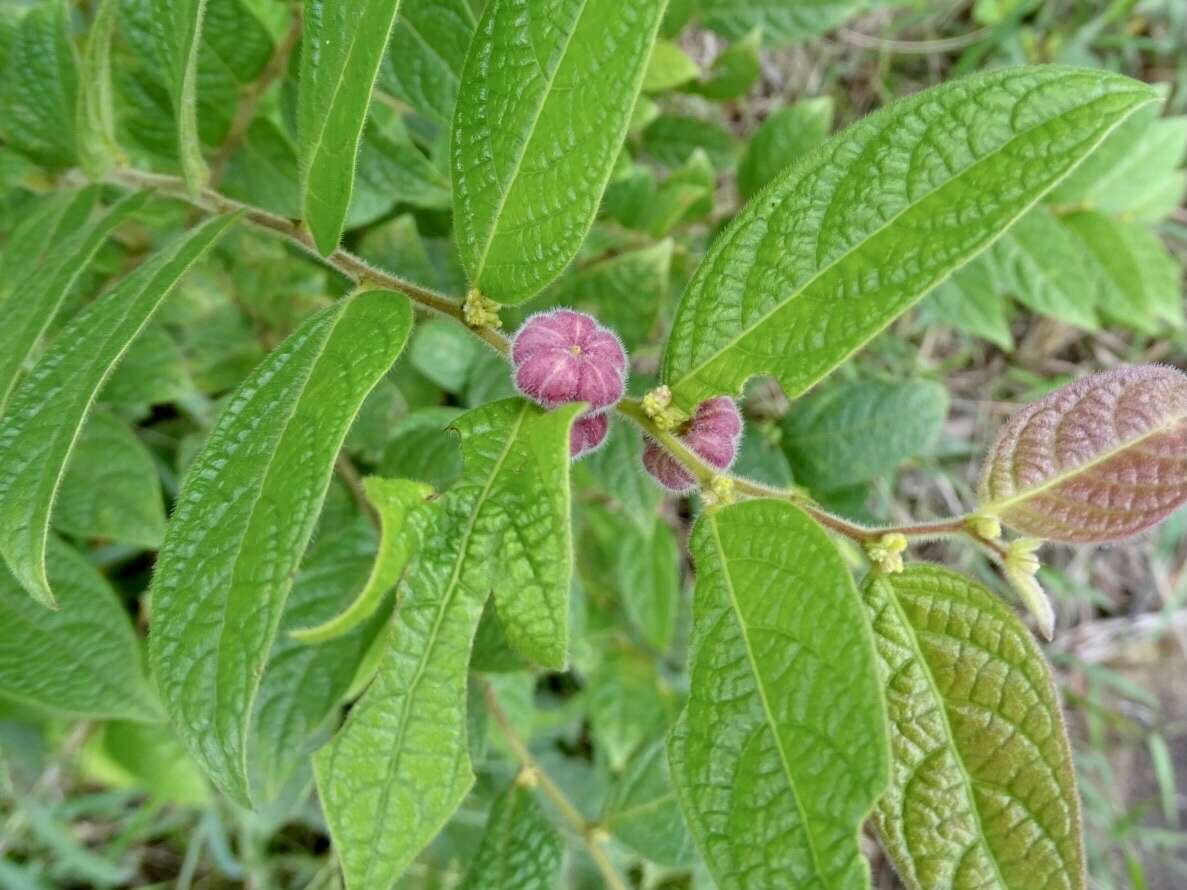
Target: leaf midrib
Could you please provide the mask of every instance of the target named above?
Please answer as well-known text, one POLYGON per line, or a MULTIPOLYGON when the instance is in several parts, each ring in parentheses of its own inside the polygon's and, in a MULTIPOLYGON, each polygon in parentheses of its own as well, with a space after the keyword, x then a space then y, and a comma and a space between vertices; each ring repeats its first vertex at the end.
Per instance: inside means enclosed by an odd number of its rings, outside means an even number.
MULTIPOLYGON (((484 503, 517 437, 527 412, 527 403, 525 402, 488 477, 467 521, 458 549, 458 554, 443 598, 435 616, 430 639, 431 643, 425 646, 414 677, 403 700, 398 734, 393 748, 394 752, 377 808, 381 813, 387 809, 394 775, 398 773, 414 690, 418 688, 423 676, 428 657, 435 645, 445 616, 454 601, 462 568, 467 559, 474 529, 484 503)), ((386 830, 382 818, 376 818, 368 847, 373 853, 378 849, 377 839, 386 830)), ((368 861, 361 886, 371 887, 371 876, 378 857, 372 855, 368 861)))
MULTIPOLYGON (((724 355, 774 315, 781 311, 829 272, 895 224, 902 216, 920 206, 953 183, 965 177, 972 171, 1003 152, 1017 141, 1050 123, 1089 106, 1102 98, 1098 96, 1084 103, 1017 133, 1004 143, 966 167, 958 174, 946 180, 914 201, 907 204, 884 223, 847 249, 834 260, 819 269, 799 287, 746 327, 704 360, 688 369, 680 379, 670 384, 672 390, 679 390, 707 367, 724 355)), ((950 269, 949 273, 966 264, 990 246, 1019 218, 1069 175, 1118 126, 1138 110, 1158 100, 1150 98, 1131 108, 1103 132, 1089 150, 1036 196, 995 236, 959 264, 950 269)), ((871 338, 865 339, 853 349, 854 352, 871 338)))
MULTIPOLYGON (((587 7, 588 0, 582 0, 581 7, 574 18, 572 26, 565 38, 552 70, 547 73, 545 86, 541 94, 541 99, 533 115, 525 137, 515 159, 510 176, 491 217, 491 222, 480 254, 477 258, 472 280, 474 284, 478 284, 486 265, 499 226, 499 222, 509 197, 517 182, 524 158, 534 139, 541 116, 551 96, 557 73, 563 65, 573 38, 579 27, 587 7)), ((495 6, 497 0, 491 0, 491 7, 495 6)), ((491 15, 496 14, 492 7, 491 15)), ((533 56, 536 48, 532 46, 533 56)))
POLYGON ((820 858, 811 822, 808 818, 770 706, 746 628, 746 624, 739 604, 720 535, 716 517, 710 512, 706 518, 713 535, 714 543, 721 562, 722 574, 732 611, 736 619, 748 662, 755 679, 755 685, 768 728, 774 739, 785 775, 804 829, 815 872, 823 880, 820 858))
POLYGON ((908 631, 911 652, 920 668, 928 688, 938 706, 937 710, 945 733, 946 748, 951 751, 965 788, 967 804, 976 826, 978 841, 986 850, 999 885, 1005 890, 1009 887, 1003 875, 996 855, 989 843, 973 789, 974 781, 965 763, 963 754, 957 745, 947 710, 946 699, 941 695, 932 670, 919 647, 916 632, 899 602, 893 584, 883 579, 876 582, 884 587, 883 591, 890 608, 894 611, 903 628, 908 631))

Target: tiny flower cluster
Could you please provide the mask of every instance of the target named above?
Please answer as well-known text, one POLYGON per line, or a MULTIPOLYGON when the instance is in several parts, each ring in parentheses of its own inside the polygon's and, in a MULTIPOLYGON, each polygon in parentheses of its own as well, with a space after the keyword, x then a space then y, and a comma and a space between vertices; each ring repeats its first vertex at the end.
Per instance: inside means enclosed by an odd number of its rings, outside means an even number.
POLYGON ((550 409, 566 403, 587 402, 591 407, 574 422, 570 440, 570 455, 576 459, 595 450, 604 443, 609 429, 608 411, 624 396, 628 357, 617 335, 587 314, 567 309, 557 309, 530 317, 515 335, 511 349, 515 383, 520 392, 543 407, 550 409))

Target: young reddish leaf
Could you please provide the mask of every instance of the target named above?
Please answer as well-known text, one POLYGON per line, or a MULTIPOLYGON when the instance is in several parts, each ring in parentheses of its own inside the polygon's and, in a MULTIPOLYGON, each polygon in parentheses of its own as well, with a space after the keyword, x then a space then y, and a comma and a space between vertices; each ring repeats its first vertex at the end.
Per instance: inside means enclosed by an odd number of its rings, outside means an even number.
POLYGON ((1187 378, 1177 369, 1159 366, 1128 366, 1093 375, 1062 387, 1010 418, 990 452, 981 481, 982 506, 978 512, 995 515, 1024 534, 1067 543, 1114 542, 1152 527, 1187 501, 1187 378))

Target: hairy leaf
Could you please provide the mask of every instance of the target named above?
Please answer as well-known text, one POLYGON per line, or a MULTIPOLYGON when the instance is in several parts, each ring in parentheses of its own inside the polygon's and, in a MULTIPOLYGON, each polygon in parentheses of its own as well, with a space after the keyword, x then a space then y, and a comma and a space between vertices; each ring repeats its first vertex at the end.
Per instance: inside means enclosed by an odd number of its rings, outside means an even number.
POLYGON ((337 724, 337 707, 348 693, 364 658, 376 642, 392 612, 382 605, 372 617, 341 636, 312 647, 292 638, 291 630, 312 625, 342 611, 365 584, 376 559, 376 534, 369 520, 358 513, 344 520, 330 516, 328 508, 322 517, 318 533, 294 580, 256 697, 249 750, 249 767, 254 795, 263 802, 277 799, 286 783, 314 748, 325 742, 337 724))
POLYGON ((1085 886, 1079 811, 1071 755, 1051 674, 1030 633, 997 597, 972 580, 940 566, 914 564, 900 574, 871 576, 863 591, 873 625, 890 718, 893 781, 875 811, 875 823, 902 880, 912 890, 935 888, 994 890, 1079 890, 1085 886))
POLYGON ((0 426, 0 552, 21 584, 37 599, 49 606, 54 602, 45 570, 45 550, 52 504, 82 424, 103 384, 179 279, 237 219, 235 215, 216 217, 168 244, 68 324, 17 389, 0 426))
POLYGON ((1160 366, 1124 366, 1080 379, 1059 389, 1011 416, 988 455, 982 474, 978 512, 1000 516, 1004 522, 1026 534, 1067 543, 1114 542, 1149 528, 1187 502, 1187 378, 1176 369, 1160 366))
POLYGON ((49 575, 58 597, 58 610, 50 610, 33 601, 5 568, 0 565, 0 686, 5 696, 54 712, 75 717, 159 720, 159 709, 142 673, 139 646, 128 615, 109 584, 81 555, 56 539, 51 539, 49 575))
POLYGON ((3 57, 4 65, 0 73, 0 136, 11 146, 41 162, 60 167, 72 164, 76 154, 76 133, 75 124, 78 90, 77 60, 68 35, 68 6, 65 0, 53 0, 33 5, 19 22, 3 57))
POLYGON ((860 824, 886 784, 888 752, 884 709, 870 631, 847 566, 821 527, 785 501, 754 500, 706 512, 695 527, 690 545, 697 571, 688 704, 668 739, 673 780, 697 844, 720 888, 862 888, 868 885, 868 867, 857 846, 860 824))
POLYGON ((690 409, 706 397, 737 392, 753 374, 773 374, 790 397, 798 396, 852 354, 925 293, 984 249, 1083 159, 1116 125, 1156 96, 1148 86, 1108 73, 1051 66, 995 71, 944 84, 894 104, 851 127, 778 176, 716 240, 682 298, 664 358, 663 375, 681 408, 690 409))
POLYGON ((151 454, 124 421, 106 411, 94 411, 84 424, 67 467, 54 508, 52 524, 59 531, 83 537, 108 539, 148 548, 159 547, 165 533, 165 513, 157 471, 151 454))
POLYGON ((56 242, 41 265, 27 268, 25 276, 12 285, 7 297, 0 302, 6 323, 0 327, 0 414, 4 413, 5 404, 15 385, 22 366, 32 354, 74 285, 89 266, 99 249, 114 230, 148 201, 149 193, 143 192, 127 196, 96 220, 71 232, 63 231, 69 217, 69 210, 53 233, 45 232, 45 236, 54 238, 56 242))
POLYGON ((33 199, 23 207, 19 218, 6 233, 5 243, 0 251, 0 300, 11 292, 15 283, 22 281, 29 272, 42 264, 53 246, 73 236, 89 219, 98 200, 100 188, 93 186, 74 191, 63 189, 33 199))
POLYGON ((935 442, 947 412, 948 398, 944 387, 932 381, 919 380, 899 383, 869 381, 836 386, 795 405, 783 424, 783 445, 798 481, 812 488, 831 490, 866 481, 894 471, 905 460, 927 453, 935 442))
POLYGON ((425 501, 432 493, 431 486, 418 482, 370 477, 363 481, 364 489, 381 522, 381 534, 378 556, 363 589, 345 609, 317 625, 292 630, 290 635, 304 643, 321 643, 343 636, 368 619, 379 609, 385 595, 395 586, 408 563, 419 548, 429 514, 425 501))
POLYGON ((178 343, 165 327, 158 323, 149 326, 133 343, 127 353, 115 369, 100 395, 100 401, 116 405, 146 405, 163 404, 184 398, 195 389, 185 358, 178 343))
POLYGON ((461 890, 505 890, 513 887, 517 890, 552 890, 557 884, 563 860, 564 844, 559 834, 526 787, 516 781, 498 796, 491 807, 481 842, 460 885, 461 890))
POLYGON ((784 168, 800 160, 826 140, 832 130, 835 104, 830 95, 802 101, 783 108, 770 115, 753 135, 739 163, 737 174, 738 188, 744 197, 749 198, 770 181, 784 168))
POLYGON ((219 788, 245 805, 250 796, 247 774, 248 728, 264 662, 271 647, 299 560, 311 536, 344 435, 367 394, 390 368, 404 346, 413 319, 408 299, 390 292, 370 291, 346 297, 309 319, 238 388, 188 472, 153 577, 153 632, 150 638, 151 665, 165 705, 183 742, 219 788))
POLYGON ((400 0, 305 0, 297 124, 303 215, 320 253, 328 256, 338 245, 352 194, 359 144, 373 90, 400 0))
POLYGON ((593 220, 628 125, 664 6, 663 0, 493 0, 486 5, 467 57, 454 115, 451 146, 456 234, 459 250, 472 284, 498 302, 518 303, 534 295, 559 274, 576 253, 593 220))
POLYGON ((359 890, 390 886, 453 814, 473 783, 466 729, 466 681, 472 642, 489 593, 500 577, 514 575, 527 582, 534 570, 568 590, 569 576, 560 577, 554 562, 568 544, 568 438, 574 409, 546 412, 518 398, 481 407, 457 419, 464 456, 464 474, 433 511, 435 524, 425 532, 423 545, 400 589, 399 616, 372 685, 352 709, 342 731, 315 758, 317 785, 348 889, 359 890))
POLYGON ((447 127, 452 117, 468 46, 476 27, 475 14, 468 0, 403 0, 393 29, 385 62, 380 74, 380 86, 421 113, 447 127))
POLYGON ((149 0, 149 23, 156 46, 157 57, 165 65, 165 80, 172 103, 177 133, 177 154, 188 190, 194 194, 205 186, 210 173, 203 157, 198 127, 197 98, 199 53, 202 42, 203 21, 208 0, 149 0))

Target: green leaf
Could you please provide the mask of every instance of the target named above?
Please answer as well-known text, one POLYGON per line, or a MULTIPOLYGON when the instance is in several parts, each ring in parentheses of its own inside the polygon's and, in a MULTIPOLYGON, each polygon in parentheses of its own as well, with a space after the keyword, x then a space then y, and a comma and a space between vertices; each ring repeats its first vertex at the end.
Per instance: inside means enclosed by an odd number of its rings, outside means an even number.
POLYGON ((190 377, 185 357, 178 343, 165 327, 158 323, 149 326, 133 343, 112 374, 100 395, 100 400, 112 405, 150 405, 163 404, 184 398, 195 390, 194 384, 190 377))
POLYGON ((182 276, 239 217, 229 215, 216 217, 173 241, 123 279, 112 291, 77 315, 62 331, 16 391, 0 428, 0 552, 21 584, 40 602, 52 606, 53 597, 45 571, 45 550, 52 504, 79 432, 96 397, 114 368, 182 276))
MULTIPOLYGON (((432 318, 418 326, 409 351, 409 359, 413 366, 431 381, 450 393, 461 394, 465 389, 470 369, 484 348, 480 342, 452 319, 432 318)), ((503 372, 508 373, 504 365, 503 372)))
POLYGON ((671 41, 660 39, 655 42, 645 72, 641 88, 645 92, 651 93, 669 90, 687 83, 700 75, 700 67, 678 45, 671 41))
POLYGON ((927 299, 925 305, 931 316, 968 334, 985 339, 1006 351, 1012 351, 1014 343, 1008 316, 1008 303, 996 290, 992 271, 984 255, 964 266, 937 288, 927 299))
POLYGON ((451 148, 456 236, 460 254, 473 286, 496 301, 516 304, 534 295, 559 274, 577 252, 593 220, 626 132, 663 10, 663 0, 493 0, 487 3, 467 57, 453 121, 451 148))
POLYGON ((793 3, 764 0, 698 0, 697 8, 705 26, 730 38, 739 38, 756 29, 760 29, 764 39, 769 45, 779 46, 802 41, 834 29, 863 8, 863 0, 799 0, 793 3))
POLYGON ((80 164, 92 178, 102 177, 114 162, 120 151, 115 132, 115 116, 111 70, 111 45, 116 17, 117 0, 99 0, 88 31, 81 66, 76 127, 80 164))
MULTIPOLYGON (((680 605, 682 560, 679 545, 670 527, 658 519, 649 533, 641 531, 633 523, 617 528, 619 593, 628 618, 651 646, 661 653, 669 650, 680 605)), ((640 476, 635 464, 631 469, 640 476)))
POLYGON ((154 574, 151 664, 165 705, 185 745, 219 788, 242 803, 248 803, 247 731, 264 661, 275 636, 298 562, 311 536, 342 441, 364 398, 390 368, 404 346, 413 319, 409 302, 401 294, 370 290, 347 297, 310 318, 242 384, 225 409, 186 476, 154 574))
POLYGON ((557 885, 563 860, 564 844, 559 834, 528 789, 517 781, 500 793, 491 806, 482 840, 460 885, 461 890, 505 890, 513 887, 517 890, 551 890, 557 885))
POLYGON ((0 414, 4 413, 6 402, 16 384, 21 368, 33 353, 74 286, 112 232, 130 216, 142 208, 150 196, 147 191, 125 197, 99 218, 71 233, 63 232, 67 225, 59 225, 54 236, 64 239, 49 251, 42 265, 28 268, 26 275, 15 284, 1 303, 6 321, 0 329, 0 414))
POLYGON ((738 166, 737 177, 739 190, 744 197, 749 198, 770 181, 784 168, 804 157, 828 138, 833 125, 835 103, 831 95, 801 101, 776 111, 768 117, 754 134, 744 152, 738 166))
POLYGON ((367 654, 374 648, 391 615, 389 604, 382 606, 372 617, 344 635, 312 647, 295 639, 289 631, 323 622, 347 608, 368 578, 376 560, 376 535, 369 519, 357 513, 344 520, 333 518, 327 508, 324 512, 310 553, 305 556, 293 583, 256 697, 253 716, 249 768, 253 791, 260 801, 275 801, 295 771, 306 762, 311 752, 327 740, 338 724, 337 708, 349 691, 367 654))
POLYGON ((993 245, 982 261, 990 263, 997 293, 1010 294, 1033 311, 1089 330, 1098 329, 1096 306, 1101 302, 1100 287, 1083 255, 1083 248, 1047 207, 1039 205, 1026 214, 993 245))
POLYGON ((43 263, 53 246, 69 239, 88 221, 98 200, 100 189, 93 186, 74 191, 63 189, 33 199, 21 209, 20 218, 6 234, 5 244, 0 252, 0 301, 10 293, 15 285, 43 263))
POLYGON ((475 15, 468 0, 402 0, 400 13, 396 20, 380 77, 381 86, 422 114, 445 126, 451 121, 468 47, 476 27, 475 15))
POLYGON ((661 740, 634 757, 623 775, 611 788, 599 823, 617 839, 646 858, 659 863, 676 867, 689 865, 696 861, 696 852, 672 784, 665 746, 661 740))
POLYGON ((458 409, 444 406, 434 406, 414 412, 395 425, 377 468, 382 476, 408 478, 427 483, 439 492, 448 489, 461 473, 461 454, 455 437, 447 432, 447 427, 457 417, 458 409))
POLYGON ((604 324, 619 334, 629 352, 648 342, 655 328, 668 291, 673 242, 665 239, 649 247, 620 253, 612 257, 595 262, 561 279, 547 292, 551 302, 575 307, 592 313, 604 324))
POLYGON ((662 497, 660 489, 640 470, 642 465, 643 441, 636 428, 628 423, 611 421, 605 446, 581 462, 580 466, 587 468, 599 486, 620 505, 623 513, 641 529, 650 529, 655 520, 656 510, 662 497))
POLYGON ((53 527, 59 531, 80 537, 108 539, 151 549, 160 546, 165 530, 165 513, 156 466, 150 453, 124 421, 105 411, 95 411, 84 423, 63 478, 53 512, 53 527))
POLYGON ((433 492, 430 486, 417 482, 369 477, 363 481, 364 489, 381 522, 381 536, 378 556, 363 589, 346 609, 317 625, 290 631, 294 638, 306 643, 322 643, 342 636, 370 618, 379 608, 386 593, 394 587, 420 545, 429 516, 426 500, 433 492))
POLYGON ((1181 168, 1187 151, 1187 116, 1161 117, 1161 108, 1156 104, 1141 110, 1116 129, 1080 167, 1049 195, 1049 201, 1055 205, 1074 206, 1151 223, 1160 222, 1181 203, 1187 188, 1187 172, 1181 168))
POLYGON ((208 806, 211 801, 211 793, 203 775, 187 755, 167 724, 130 722, 119 720, 103 723, 84 749, 82 770, 108 788, 129 788, 148 795, 154 801, 163 801, 184 806, 208 806))
POLYGON ((664 114, 649 124, 642 133, 642 145, 644 150, 660 164, 670 168, 677 168, 686 163, 697 149, 704 151, 715 169, 727 169, 733 166, 736 147, 732 136, 721 124, 715 121, 686 115, 664 114))
POLYGON ((720 53, 714 60, 706 78, 687 87, 688 91, 697 93, 713 100, 721 101, 739 98, 749 92, 758 79, 760 72, 759 48, 761 41, 761 29, 756 29, 720 53))
POLYGON ((352 195, 356 160, 372 92, 400 0, 306 0, 305 6, 297 119, 303 215, 319 251, 327 256, 338 246, 352 195))
POLYGON ((257 117, 252 122, 243 137, 240 147, 229 159, 222 181, 222 191, 229 196, 293 219, 300 215, 299 180, 297 150, 288 133, 269 118, 257 117))
POLYGON ((1140 224, 1118 222, 1094 210, 1067 214, 1060 219, 1079 249, 1075 264, 1093 290, 1094 297, 1103 313, 1123 324, 1144 333, 1153 334, 1160 330, 1159 318, 1181 318, 1181 285, 1174 261, 1169 258, 1156 235, 1140 224))
POLYGON ((984 249, 1083 159, 1118 123, 1157 96, 1149 87, 1114 74, 1052 66, 995 71, 948 83, 898 102, 854 125, 778 176, 717 239, 683 295, 665 355, 662 376, 680 407, 688 410, 709 396, 736 392, 754 374, 773 374, 789 397, 797 397, 866 343, 909 306, 984 249))
POLYGON ((1085 886, 1079 807, 1071 756, 1054 684, 1042 655, 1031 634, 1005 605, 977 582, 937 565, 915 564, 898 575, 873 575, 862 588, 872 622, 887 701, 892 747, 892 779, 875 812, 875 824, 900 877, 911 890, 940 887, 963 888, 1079 890, 1085 886))
POLYGON ((372 112, 359 148, 355 184, 345 223, 346 228, 353 229, 380 219, 399 203, 432 209, 448 209, 451 203, 448 178, 413 143, 402 120, 388 109, 378 105, 372 112))
POLYGON ((203 157, 198 127, 198 68, 204 17, 208 0, 150 0, 150 25, 156 45, 157 58, 164 64, 166 85, 172 102, 176 129, 177 153, 188 192, 195 194, 206 185, 210 173, 203 157))
POLYGON ((50 0, 33 6, 19 22, 4 55, 4 66, 0 82, 0 136, 11 146, 41 162, 57 167, 68 166, 74 162, 76 154, 75 124, 78 99, 78 76, 76 55, 68 37, 67 4, 64 0, 50 0))
POLYGON ((868 886, 868 868, 857 843, 860 825, 886 784, 888 769, 886 718, 869 627, 847 566, 823 530, 794 506, 784 501, 754 500, 706 512, 693 530, 691 548, 697 571, 688 705, 668 739, 673 780, 696 841, 718 885, 725 890, 742 887, 857 888, 868 886))
MULTIPOLYGON (((342 730, 314 759, 318 790, 348 889, 390 886, 454 813, 474 781, 466 735, 467 677, 471 646, 489 592, 511 576, 523 581, 526 603, 557 598, 555 589, 542 598, 531 591, 542 586, 533 573, 568 592, 569 578, 556 563, 568 542, 568 437, 575 409, 546 412, 518 398, 478 408, 457 419, 464 456, 464 475, 434 509, 436 526, 426 531, 422 548, 400 589, 399 616, 372 685, 352 709, 342 730)), ((521 621, 522 606, 503 618, 521 621)), ((560 603, 564 610, 553 620, 567 620, 568 604, 560 603)))
POLYGON ((654 659, 638 650, 611 644, 591 678, 586 696, 588 719, 595 744, 614 772, 622 772, 632 756, 645 742, 660 733, 669 723, 671 697, 657 673, 654 659))
POLYGON ((784 420, 784 446, 797 480, 811 488, 833 490, 891 473, 905 460, 929 452, 937 437, 948 409, 947 391, 939 383, 921 381, 890 383, 872 381, 838 385, 796 404, 784 420))
POLYGON ((57 713, 77 717, 159 720, 159 709, 142 673, 139 646, 126 610, 106 581, 81 555, 56 539, 50 539, 49 574, 58 596, 58 608, 52 611, 33 601, 5 568, 0 565, 0 685, 3 695, 57 713))

